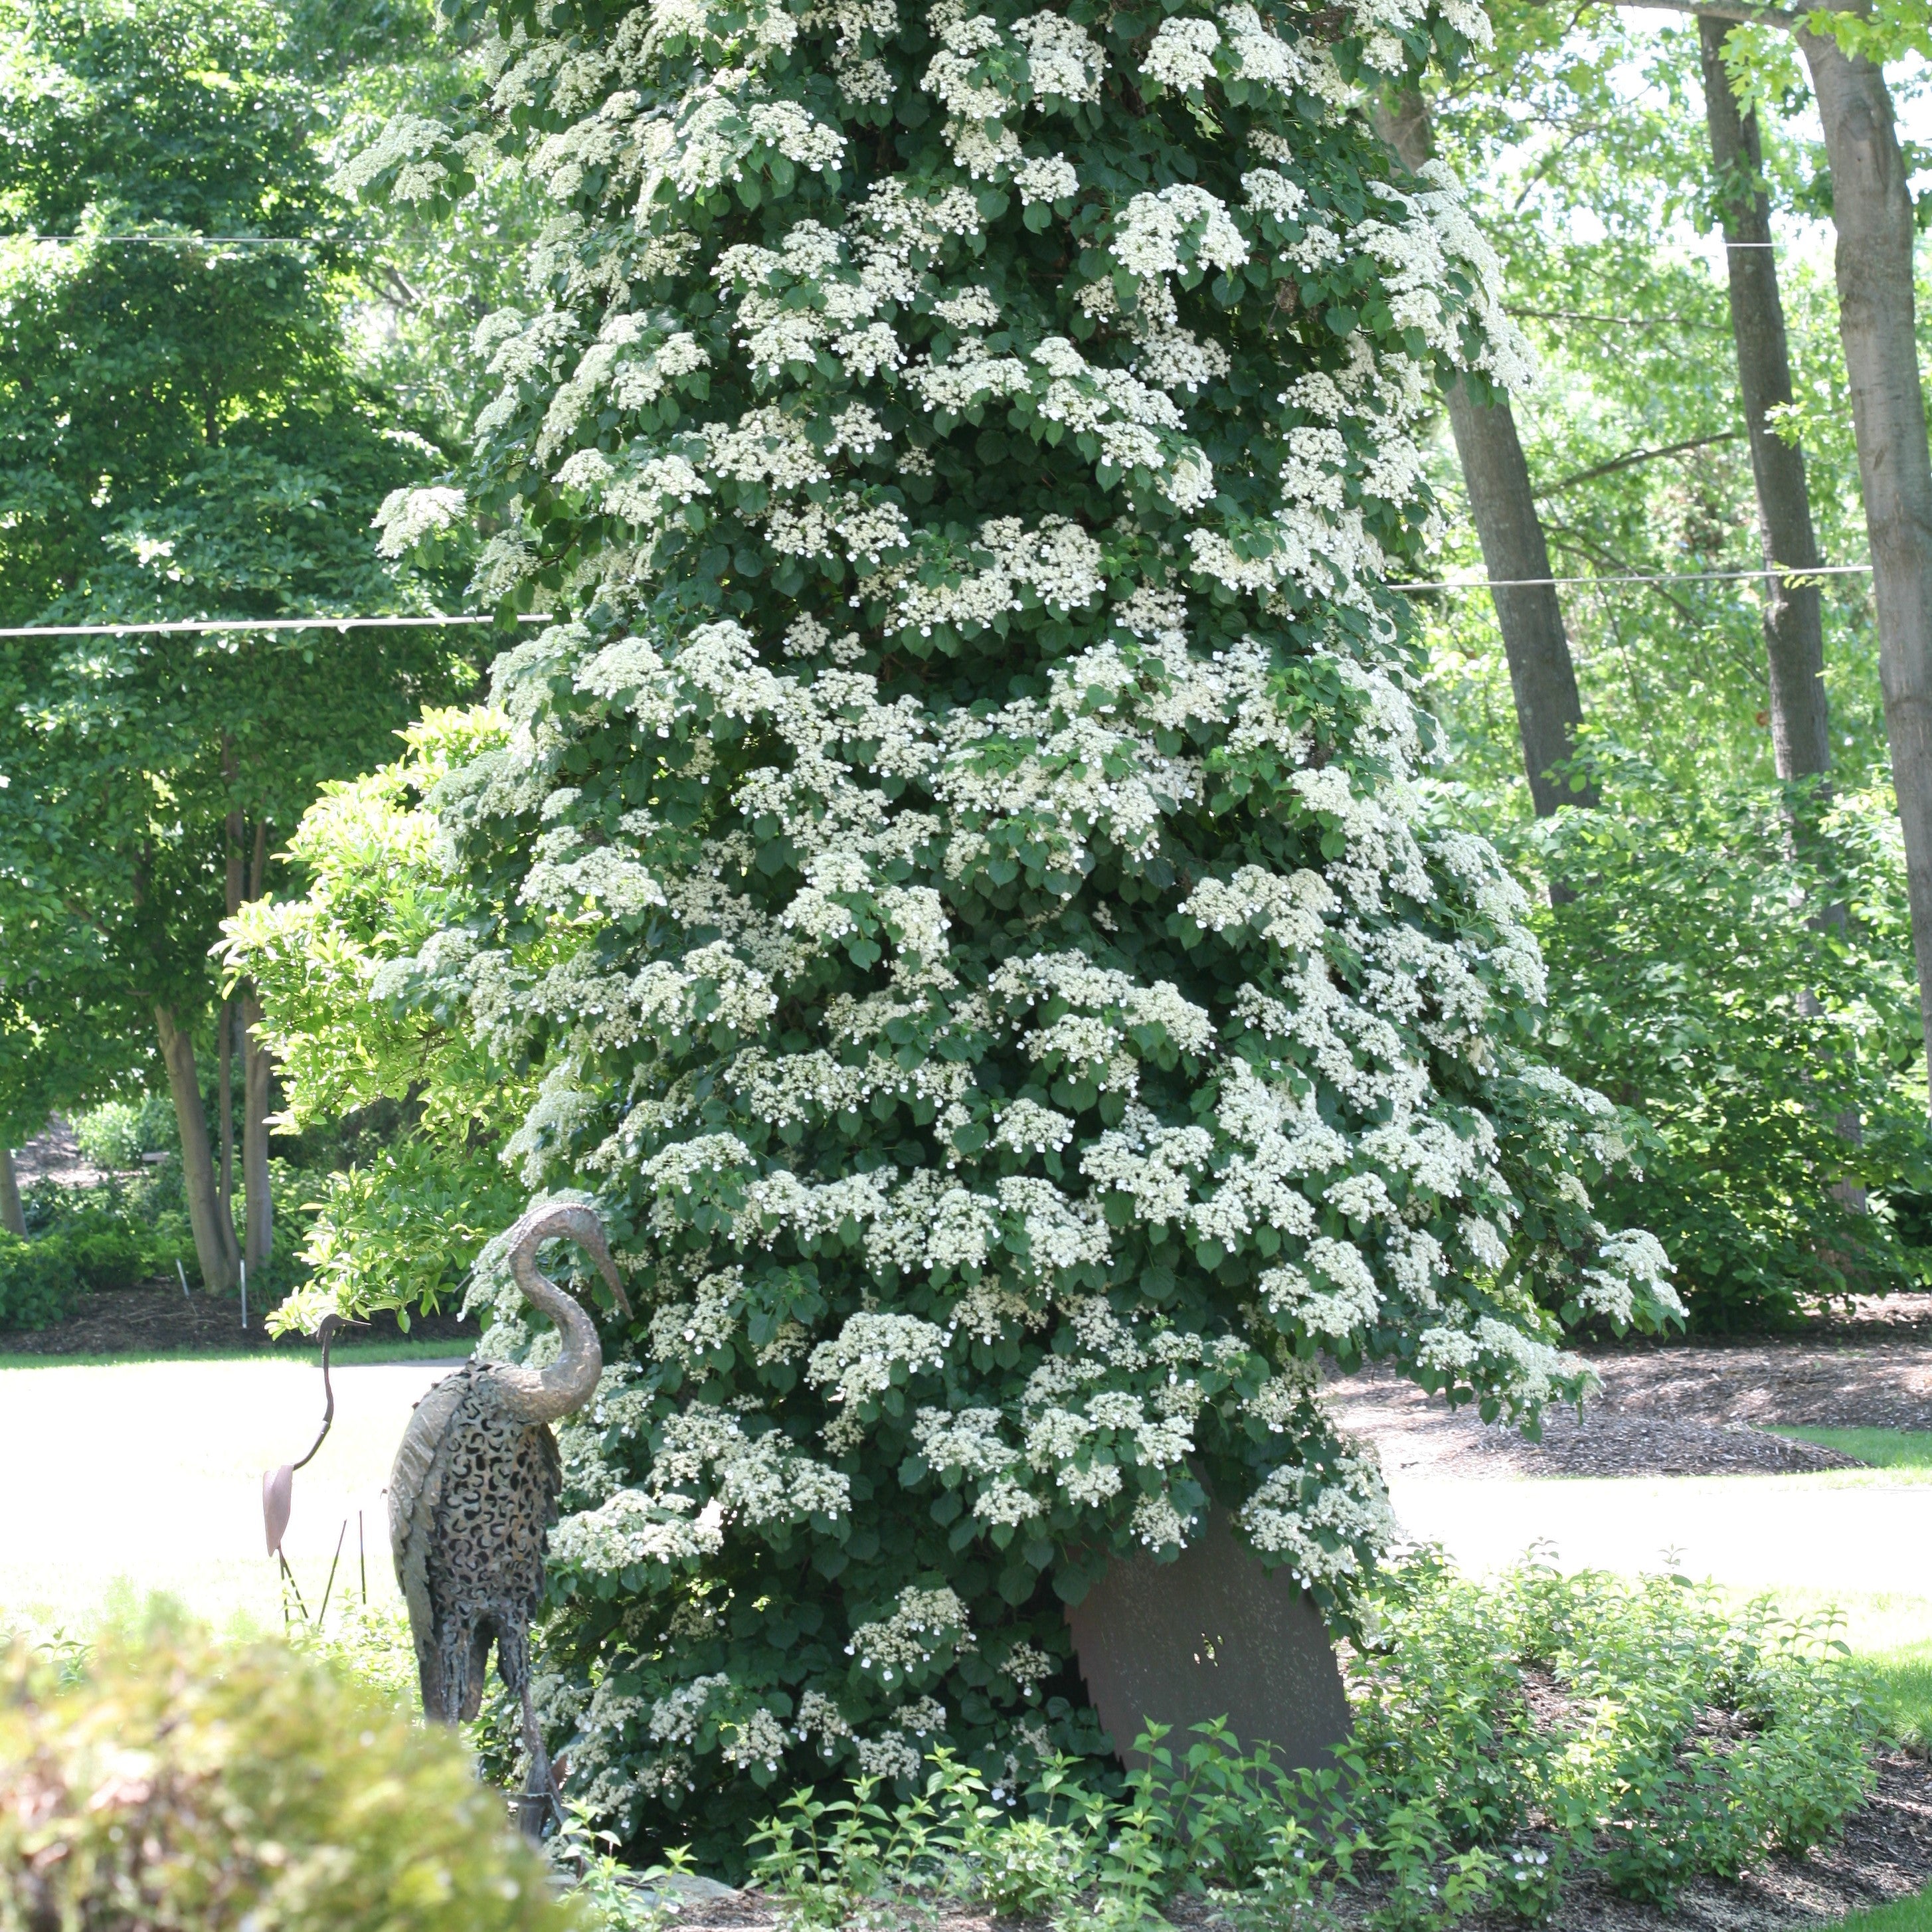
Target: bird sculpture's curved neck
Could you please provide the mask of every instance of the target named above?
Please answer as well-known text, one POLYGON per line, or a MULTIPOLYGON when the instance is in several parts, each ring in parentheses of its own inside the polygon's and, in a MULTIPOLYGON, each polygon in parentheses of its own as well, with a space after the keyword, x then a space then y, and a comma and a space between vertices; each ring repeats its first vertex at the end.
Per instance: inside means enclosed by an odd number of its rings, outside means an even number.
POLYGON ((554 1236, 571 1236, 590 1254, 628 1312, 600 1222, 588 1208, 569 1204, 540 1210, 526 1216, 512 1232, 509 1260, 512 1276, 526 1301, 554 1322, 562 1341, 556 1360, 542 1370, 498 1364, 492 1371, 501 1397, 518 1419, 533 1424, 552 1422, 584 1406, 594 1392, 603 1364, 597 1330, 580 1304, 538 1270, 536 1255, 542 1241, 554 1236))

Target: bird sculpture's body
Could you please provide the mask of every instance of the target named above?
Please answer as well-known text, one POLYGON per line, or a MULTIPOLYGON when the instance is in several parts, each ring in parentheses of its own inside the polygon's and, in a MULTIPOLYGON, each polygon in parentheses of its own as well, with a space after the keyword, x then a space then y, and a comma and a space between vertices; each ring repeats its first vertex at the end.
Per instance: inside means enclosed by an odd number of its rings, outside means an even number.
POLYGON ((530 1695, 528 1629, 543 1594, 548 1533, 561 1486, 560 1462, 550 1424, 584 1406, 594 1392, 602 1368, 602 1352, 592 1319, 576 1300, 537 1272, 536 1253, 543 1240, 562 1235, 575 1239, 598 1265, 627 1317, 630 1314, 601 1223, 588 1208, 566 1204, 532 1210, 511 1232, 509 1257, 512 1275, 525 1299, 555 1322, 562 1340, 556 1360, 544 1369, 475 1361, 434 1386, 416 1406, 396 1458, 388 1489, 392 1548, 414 1637, 425 1715, 452 1724, 477 1714, 492 1642, 505 1685, 520 1700, 530 1774, 523 1804, 524 1829, 537 1836, 553 1796, 550 1768, 530 1695))

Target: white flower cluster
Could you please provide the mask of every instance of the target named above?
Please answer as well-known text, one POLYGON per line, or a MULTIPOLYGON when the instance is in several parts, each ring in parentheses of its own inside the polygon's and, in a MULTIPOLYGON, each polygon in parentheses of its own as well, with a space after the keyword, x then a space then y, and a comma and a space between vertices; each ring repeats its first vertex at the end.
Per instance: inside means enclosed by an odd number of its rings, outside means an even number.
POLYGON ((899 1593, 891 1614, 884 1618, 855 1627, 845 1652, 857 1659, 858 1667, 890 1687, 923 1672, 938 1658, 975 1648, 969 1613, 962 1600, 950 1588, 925 1588, 910 1586, 899 1593))

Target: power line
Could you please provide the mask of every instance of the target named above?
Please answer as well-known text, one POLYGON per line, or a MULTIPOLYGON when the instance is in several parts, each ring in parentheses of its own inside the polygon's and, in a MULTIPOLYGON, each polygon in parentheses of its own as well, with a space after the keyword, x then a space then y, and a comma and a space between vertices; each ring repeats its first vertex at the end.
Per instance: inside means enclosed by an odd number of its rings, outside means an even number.
MULTIPOLYGON (((381 615, 322 616, 292 619, 160 621, 146 622, 16 626, 0 628, 0 638, 115 636, 315 630, 488 626, 496 620, 488 615, 463 614, 449 616, 398 616, 381 615)), ((556 620, 551 614, 520 614, 514 621, 523 623, 548 623, 556 620)))
MULTIPOLYGON (((292 619, 168 620, 158 622, 0 627, 0 638, 163 634, 488 626, 496 620, 482 614, 460 614, 446 616, 380 615, 318 616, 292 619)), ((1387 590, 1406 592, 1730 580, 1777 577, 1791 581, 1828 576, 1869 574, 1870 564, 1817 566, 1808 568, 1766 567, 1695 572, 1616 574, 1494 580, 1482 578, 1396 581, 1384 585, 1387 590)), ((519 614, 514 622, 527 624, 556 622, 554 614, 519 614)))
POLYGON ((1776 577, 1791 582, 1826 576, 1869 573, 1874 567, 1868 563, 1836 566, 1793 567, 1760 566, 1753 568, 1678 573, 1604 574, 1495 580, 1479 578, 1390 583, 1384 588, 1404 592, 1630 584, 1654 584, 1776 577))
POLYGON ((211 236, 202 235, 107 235, 18 232, 0 235, 0 242, 23 242, 76 245, 84 244, 133 245, 314 246, 332 242, 366 240, 373 238, 355 234, 320 236, 211 236))

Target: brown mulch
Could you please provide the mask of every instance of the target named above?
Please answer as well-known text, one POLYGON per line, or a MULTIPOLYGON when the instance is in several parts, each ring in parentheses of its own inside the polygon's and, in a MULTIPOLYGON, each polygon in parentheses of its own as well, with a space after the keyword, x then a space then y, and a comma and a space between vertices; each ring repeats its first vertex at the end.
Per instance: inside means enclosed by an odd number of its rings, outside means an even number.
MULTIPOLYGON (((1774 1855, 1732 1883, 1706 1876, 1684 1886, 1671 1913, 1621 1898, 1598 1882, 1584 1878, 1570 1883, 1550 1924, 1553 1932, 1662 1932, 1666 1926, 1704 1928, 1706 1932, 1787 1932, 1914 1895, 1932 1882, 1932 1765, 1898 1752, 1874 1754, 1875 1787, 1868 1802, 1849 1819, 1841 1837, 1796 1858, 1774 1855)), ((681 1932, 739 1932, 780 1925, 783 1916, 778 1901, 750 1890, 721 1898, 684 1900, 674 1922, 681 1932)), ((1012 1932, 1018 1923, 934 1900, 898 1912, 876 1908, 860 1921, 885 1932, 1012 1932)), ((1172 1924, 1190 1932, 1225 1932, 1228 1922, 1206 1900, 1184 1898, 1175 1900, 1167 1913, 1172 1924)), ((1504 1932, 1504 1921, 1478 1924, 1478 1932, 1504 1932)), ((1369 1900, 1360 1913, 1342 1910, 1345 1926, 1365 1916, 1369 1900)))
POLYGON ((1453 1412, 1386 1370, 1370 1370, 1330 1383, 1328 1393, 1345 1426, 1376 1442, 1390 1474, 1448 1477, 1696 1475, 1752 1472, 1792 1473, 1856 1466, 1838 1450, 1768 1432, 1774 1428, 1932 1430, 1932 1295, 1918 1294, 1861 1302, 1798 1333, 1776 1339, 1622 1346, 1586 1351, 1602 1384, 1579 1416, 1568 1408, 1546 1413, 1541 1443, 1528 1443, 1508 1427, 1486 1426, 1469 1408, 1453 1412))
MULTIPOLYGON (((248 1328, 241 1328, 239 1300, 196 1292, 184 1297, 178 1284, 157 1283, 86 1296, 74 1316, 55 1327, 39 1330, 0 1330, 0 1355, 25 1354, 47 1357, 210 1352, 254 1354, 303 1348, 303 1338, 270 1339, 262 1329, 264 1309, 251 1302, 248 1328)), ((383 1312, 350 1333, 349 1346, 370 1341, 412 1340, 448 1340, 452 1354, 467 1354, 479 1334, 476 1324, 450 1314, 414 1317, 406 1336, 392 1312, 383 1312)))

